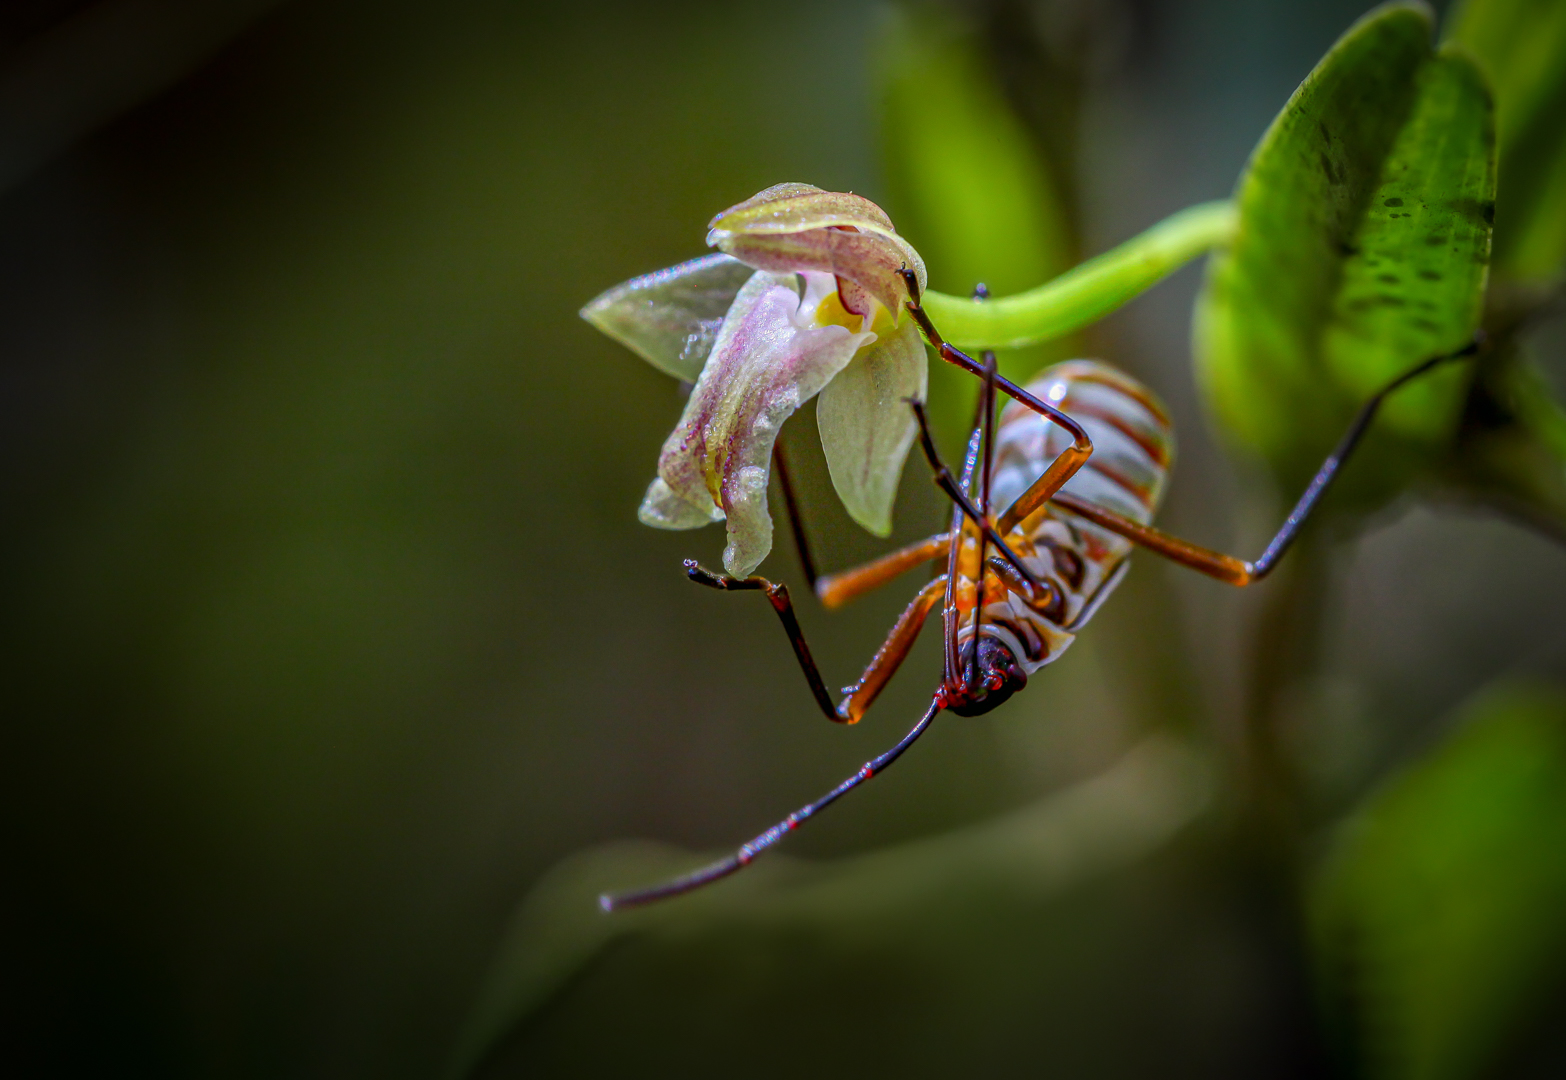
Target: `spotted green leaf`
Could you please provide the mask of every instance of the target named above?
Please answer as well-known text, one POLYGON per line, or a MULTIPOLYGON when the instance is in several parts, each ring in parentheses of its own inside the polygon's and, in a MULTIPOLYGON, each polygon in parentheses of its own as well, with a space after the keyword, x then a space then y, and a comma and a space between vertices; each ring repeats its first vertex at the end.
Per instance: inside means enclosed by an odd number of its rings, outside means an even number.
POLYGON ((1473 56, 1488 76, 1496 98, 1500 162, 1495 247, 1495 272, 1508 278, 1534 280, 1557 277, 1566 261, 1566 5, 1556 0, 1465 0, 1450 19, 1448 38, 1473 56))
MULTIPOLYGON (((1469 59, 1430 47, 1431 19, 1425 6, 1397 2, 1377 8, 1348 31, 1303 82, 1257 146, 1236 190, 1238 221, 1232 246, 1213 259, 1196 315, 1196 360, 1210 408, 1233 441, 1262 457, 1289 487, 1300 485, 1336 441, 1356 407, 1375 390, 1430 356, 1458 349, 1470 340, 1479 322, 1489 251, 1495 180, 1491 106, 1483 76, 1469 59)), ((1381 424, 1410 450, 1427 456, 1451 437, 1460 413, 1467 371, 1455 365, 1401 391, 1386 407, 1381 424)))

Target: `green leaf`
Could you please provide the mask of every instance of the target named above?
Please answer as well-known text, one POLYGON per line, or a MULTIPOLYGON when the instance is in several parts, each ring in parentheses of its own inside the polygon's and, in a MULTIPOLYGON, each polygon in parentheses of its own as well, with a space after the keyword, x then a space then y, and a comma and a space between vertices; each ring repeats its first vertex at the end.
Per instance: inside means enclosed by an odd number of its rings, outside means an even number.
MULTIPOLYGON (((1065 209, 1068 193, 1059 191, 1044 152, 1009 103, 976 32, 949 11, 926 3, 893 7, 882 20, 876 50, 881 139, 891 210, 900 230, 923 254, 931 271, 931 287, 966 296, 981 282, 997 295, 1030 288, 1070 267, 1078 254, 1074 223, 1065 209)), ((974 381, 953 369, 932 371, 930 406, 937 422, 947 431, 967 423, 974 381)), ((1048 362, 1065 354, 1063 346, 1010 351, 999 357, 1001 371, 1010 377, 1026 379, 1048 362)))
POLYGON ((1566 969, 1566 736, 1566 693, 1545 685, 1514 685, 1492 690, 1467 709, 1447 741, 1372 797, 1340 834, 1312 892, 1315 939, 1328 997, 1341 1013, 1369 1075, 1422 1080, 1468 1077, 1491 1073, 1500 1055, 1535 1017, 1532 1006, 1566 969))
POLYGON ((1556 0, 1466 0, 1451 17, 1448 39, 1472 55, 1489 78, 1496 100, 1500 161, 1494 263, 1497 275, 1524 280, 1548 279, 1560 274, 1566 259, 1566 5, 1556 0))
MULTIPOLYGON (((1314 471, 1365 397, 1424 359, 1463 347, 1478 327, 1489 249, 1494 187, 1492 113, 1483 77, 1470 61, 1448 52, 1432 53, 1428 9, 1400 2, 1378 8, 1353 26, 1308 76, 1263 137, 1237 187, 1238 227, 1230 250, 1213 258, 1197 312, 1195 332, 1198 369, 1211 410, 1233 441, 1261 456, 1288 488, 1296 488, 1314 471)), ((1461 411, 1466 370, 1454 365, 1411 385, 1390 401, 1378 425, 1408 452, 1385 460, 1426 459, 1454 433, 1461 411)))

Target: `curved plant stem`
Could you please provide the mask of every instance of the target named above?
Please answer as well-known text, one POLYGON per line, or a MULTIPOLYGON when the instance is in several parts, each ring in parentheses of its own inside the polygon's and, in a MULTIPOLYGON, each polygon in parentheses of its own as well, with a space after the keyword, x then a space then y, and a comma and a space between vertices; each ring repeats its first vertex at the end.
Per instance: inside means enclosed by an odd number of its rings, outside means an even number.
POLYGON ((1195 205, 1174 214, 1136 236, 1036 288, 1008 297, 978 301, 935 292, 925 292, 922 303, 944 336, 958 344, 974 348, 1009 348, 1047 341, 1068 334, 1110 313, 1195 257, 1226 243, 1234 230, 1235 212, 1231 202, 1218 201, 1195 205))

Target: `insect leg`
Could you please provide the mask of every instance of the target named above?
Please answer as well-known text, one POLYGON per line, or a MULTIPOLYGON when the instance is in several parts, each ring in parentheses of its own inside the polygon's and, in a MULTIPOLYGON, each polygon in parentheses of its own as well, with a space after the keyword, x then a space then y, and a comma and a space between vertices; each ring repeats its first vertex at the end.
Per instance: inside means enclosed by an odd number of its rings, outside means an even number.
POLYGON ((821 577, 816 581, 815 591, 824 606, 830 609, 840 607, 859 596, 888 582, 907 571, 936 558, 945 553, 949 539, 949 533, 942 533, 890 553, 858 567, 821 577))
POLYGON ((1059 590, 1046 580, 1043 593, 1035 591, 1031 584, 1022 579, 1010 565, 1000 558, 991 556, 985 563, 987 570, 995 574, 1008 589, 1023 597, 1031 607, 1057 622, 1063 614, 1064 600, 1059 590))
MULTIPOLYGON (((686 574, 693 582, 724 591, 763 591, 783 626, 818 707, 827 718, 838 723, 856 723, 899 666, 917 636, 934 601, 933 586, 927 586, 903 614, 857 684, 846 690, 844 700, 834 705, 801 629, 786 586, 756 575, 742 580, 708 571, 693 560, 685 560, 686 574)), ((935 558, 950 545, 950 534, 941 534, 890 554, 858 568, 817 579, 816 589, 825 606, 836 607, 916 566, 935 558)), ((977 447, 971 447, 964 474, 965 482, 972 473, 977 447)), ((961 528, 961 511, 954 515, 953 530, 961 528)), ((791 520, 799 521, 790 498, 791 520)), ((785 498, 789 498, 791 488, 785 484, 785 498)), ((943 588, 946 578, 937 578, 943 588)), ((802 544, 800 553, 808 558, 802 544)))
POLYGON ((945 551, 948 536, 940 534, 890 553, 860 566, 826 575, 819 574, 809 545, 791 478, 781 445, 776 443, 773 450, 774 474, 779 482, 801 567, 809 585, 826 608, 836 608, 894 579, 903 573, 937 557, 945 551))
POLYGON ((774 473, 781 488, 792 535, 802 571, 810 588, 814 591, 818 588, 818 576, 815 563, 809 546, 790 475, 780 441, 774 443, 773 454, 774 473))
MULTIPOLYGON (((993 378, 995 387, 1026 407, 1065 429, 1073 437, 1073 445, 1065 450, 1002 517, 999 524, 1003 533, 1009 533, 1016 523, 1040 506, 1087 462, 1093 451, 1092 442, 1084 428, 1068 415, 997 374, 993 378)), ((905 267, 902 272, 910 299, 906 306, 931 344, 936 347, 942 359, 981 378, 988 378, 982 365, 944 341, 919 302, 920 292, 917 276, 905 267)))
POLYGON ((1201 547, 1142 524, 1069 493, 1059 492, 1051 500, 1052 504, 1184 566, 1235 586, 1245 586, 1257 579, 1256 567, 1249 562, 1201 547))
POLYGON ((788 638, 818 706, 828 719, 840 723, 849 722, 834 704, 817 667, 793 609, 791 600, 786 586, 758 576, 740 579, 714 573, 702 567, 693 559, 684 561, 687 577, 695 583, 724 591, 762 591, 777 614, 788 638))
POLYGON ((1433 370, 1443 363, 1477 354, 1483 338, 1477 337, 1466 346, 1454 352, 1433 357, 1399 376, 1365 402, 1336 447, 1323 463, 1287 517, 1281 528, 1252 567, 1252 579, 1257 580, 1269 573, 1293 542, 1306 521, 1368 429, 1384 399, 1410 381, 1433 370))
POLYGON ((801 808, 739 848, 733 855, 687 875, 653 887, 621 893, 606 893, 599 897, 600 907, 606 912, 639 905, 683 894, 739 871, 806 821, 851 790, 883 771, 899 758, 927 729, 940 710, 940 699, 936 698, 913 728, 890 749, 862 766, 858 771, 821 798, 801 808))
MULTIPOLYGON (((981 431, 983 455, 978 477, 979 500, 978 509, 986 521, 991 516, 990 491, 994 444, 994 427, 995 379, 997 375, 997 358, 993 351, 986 350, 981 354, 985 365, 985 378, 980 392, 978 426, 981 431)), ((978 684, 979 651, 977 647, 985 603, 987 535, 981 532, 979 539, 977 590, 972 626, 972 634, 975 645, 966 674, 966 685, 972 691, 978 684)))
POLYGON ((846 689, 842 701, 835 706, 814 660, 796 616, 786 586, 758 577, 738 579, 712 573, 692 560, 685 560, 687 576, 694 582, 724 591, 760 591, 765 593, 783 626, 818 706, 826 717, 835 722, 848 724, 857 723, 906 657, 923 626, 929 612, 945 590, 945 577, 937 577, 925 586, 905 610, 857 683, 846 689))
POLYGON ((1475 355, 1482 342, 1478 338, 1461 350, 1428 359, 1392 381, 1365 402, 1334 450, 1329 454, 1261 556, 1253 562, 1215 552, 1141 524, 1067 493, 1055 493, 1052 503, 1167 558, 1232 585, 1245 586, 1265 578, 1284 555, 1368 429, 1384 399, 1406 383, 1446 362, 1475 355))
POLYGON ((978 528, 1017 571, 1040 591, 1044 588, 1000 536, 993 523, 974 506, 940 458, 929 429, 927 417, 922 404, 917 401, 910 401, 919 423, 921 445, 934 474, 934 482, 978 528))
MULTIPOLYGON (((960 685, 958 679, 959 654, 957 644, 958 633, 957 624, 956 584, 959 578, 960 555, 967 533, 964 510, 961 505, 953 505, 947 556, 942 619, 943 627, 943 669, 942 694, 949 694, 960 685)), ((961 486, 966 489, 971 486, 972 477, 977 464, 982 433, 976 424, 969 439, 964 459, 961 486)), ((916 415, 921 419, 921 429, 928 439, 927 426, 923 422, 922 413, 916 404, 916 415)))
POLYGON ((861 718, 906 658, 923 627, 930 611, 944 596, 948 579, 943 574, 927 583, 905 609, 857 683, 845 689, 845 696, 837 710, 843 722, 854 723, 861 718))

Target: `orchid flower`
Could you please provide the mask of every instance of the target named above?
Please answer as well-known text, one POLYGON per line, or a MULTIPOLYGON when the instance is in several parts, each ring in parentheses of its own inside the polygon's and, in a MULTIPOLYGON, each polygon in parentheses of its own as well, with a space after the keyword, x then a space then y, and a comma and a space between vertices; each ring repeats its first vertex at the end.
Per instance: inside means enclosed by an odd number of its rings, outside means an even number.
POLYGON ((794 182, 771 187, 718 215, 710 224, 706 242, 721 252, 626 282, 593 300, 580 312, 587 321, 667 373, 695 384, 679 423, 663 445, 655 477, 639 509, 640 520, 658 528, 688 529, 727 519, 724 567, 735 577, 749 576, 772 549, 772 521, 766 504, 771 458, 780 427, 800 406, 818 394, 817 425, 834 487, 852 518, 878 537, 889 535, 897 485, 917 427, 908 399, 925 399, 928 361, 916 324, 905 310, 905 267, 926 283, 925 265, 880 208, 865 198, 794 182))

